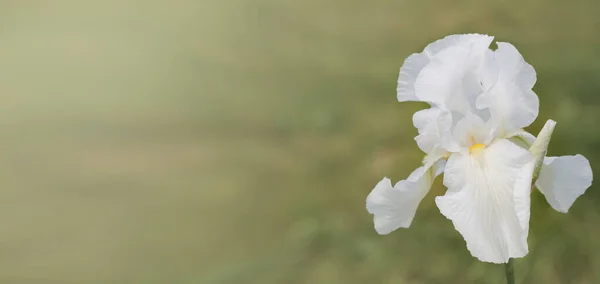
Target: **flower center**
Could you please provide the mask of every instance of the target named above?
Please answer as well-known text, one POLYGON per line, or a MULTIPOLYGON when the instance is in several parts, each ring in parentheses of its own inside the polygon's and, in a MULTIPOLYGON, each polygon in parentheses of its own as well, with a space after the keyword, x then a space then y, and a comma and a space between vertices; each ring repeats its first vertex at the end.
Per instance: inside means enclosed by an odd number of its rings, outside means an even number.
POLYGON ((486 147, 485 144, 477 143, 475 144, 474 144, 470 147, 469 152, 476 155, 481 153, 485 148, 486 147))

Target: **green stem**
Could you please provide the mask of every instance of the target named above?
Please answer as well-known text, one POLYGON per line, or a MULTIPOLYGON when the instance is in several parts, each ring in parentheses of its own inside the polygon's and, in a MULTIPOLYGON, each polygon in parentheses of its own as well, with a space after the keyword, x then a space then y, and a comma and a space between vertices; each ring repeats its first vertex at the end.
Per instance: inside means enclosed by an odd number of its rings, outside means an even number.
POLYGON ((514 266, 513 263, 514 262, 512 258, 505 264, 505 272, 506 276, 507 284, 514 284, 515 282, 514 266))

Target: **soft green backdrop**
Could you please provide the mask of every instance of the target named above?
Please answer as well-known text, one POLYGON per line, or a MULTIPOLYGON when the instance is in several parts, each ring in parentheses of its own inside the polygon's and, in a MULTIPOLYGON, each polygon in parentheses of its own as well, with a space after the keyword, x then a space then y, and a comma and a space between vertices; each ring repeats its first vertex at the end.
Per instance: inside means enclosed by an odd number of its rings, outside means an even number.
MULTIPOLYGON (((539 73, 535 89, 541 100, 540 118, 528 129, 535 134, 549 117, 558 122, 549 154, 558 155, 581 153, 590 159, 593 168, 600 171, 600 1, 533 1, 279 0, 163 0, 44 1, 0 0, 0 250, 0 283, 318 283, 504 283, 503 267, 476 261, 467 251, 462 238, 436 208, 432 198, 443 193, 440 180, 422 203, 411 228, 380 237, 373 230, 371 216, 365 211, 365 196, 384 175, 396 180, 404 178, 420 163, 421 155, 413 140, 412 113, 426 105, 415 103, 397 104, 395 90, 398 70, 404 59, 430 42, 452 33, 483 32, 514 44, 539 73)), ((516 262, 518 283, 600 283, 600 188, 594 184, 566 215, 552 211, 538 192, 533 193, 529 256, 516 262)))

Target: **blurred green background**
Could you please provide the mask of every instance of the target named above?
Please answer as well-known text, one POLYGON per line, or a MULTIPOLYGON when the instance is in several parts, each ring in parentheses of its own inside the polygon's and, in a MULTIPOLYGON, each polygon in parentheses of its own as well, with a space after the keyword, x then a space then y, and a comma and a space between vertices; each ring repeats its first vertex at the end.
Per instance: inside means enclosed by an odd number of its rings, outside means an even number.
MULTIPOLYGON (((445 1, 253 0, 92 1, 76 0, 29 1, 0 1, 0 243, 0 283, 472 283, 504 283, 503 266, 478 262, 469 255, 463 240, 432 203, 435 196, 444 194, 440 179, 422 203, 411 228, 383 236, 377 235, 365 206, 366 195, 383 176, 401 180, 419 165, 422 156, 413 140, 412 114, 426 105, 418 103, 397 103, 395 91, 398 71, 405 57, 447 34, 471 32, 487 33, 514 44, 539 73, 535 89, 542 103, 539 118, 528 130, 536 134, 548 117, 558 121, 549 155, 582 154, 589 158, 594 169, 600 169, 600 27, 600 1, 445 1)), ((529 256, 516 262, 518 283, 600 283, 600 194, 596 184, 564 215, 551 210, 539 192, 533 192, 529 256)))

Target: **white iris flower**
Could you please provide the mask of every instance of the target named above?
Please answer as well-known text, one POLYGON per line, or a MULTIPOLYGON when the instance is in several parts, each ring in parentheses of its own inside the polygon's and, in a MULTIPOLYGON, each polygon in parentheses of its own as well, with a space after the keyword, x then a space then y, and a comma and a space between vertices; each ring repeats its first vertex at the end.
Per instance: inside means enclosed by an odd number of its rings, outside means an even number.
POLYGON ((429 190, 435 177, 444 172, 443 183, 448 189, 445 195, 436 197, 435 201, 442 214, 452 221, 455 227, 463 236, 472 255, 482 261, 505 264, 510 258, 524 257, 528 252, 527 240, 530 212, 530 197, 532 182, 540 171, 535 184, 553 208, 565 213, 576 199, 592 184, 592 172, 588 160, 580 155, 543 158, 555 123, 549 120, 538 138, 521 129, 533 123, 538 114, 539 99, 532 89, 536 81, 535 69, 524 60, 515 47, 508 43, 498 42, 496 51, 489 49, 494 37, 478 34, 450 35, 428 45, 423 52, 408 56, 400 70, 397 92, 399 101, 420 101, 429 103, 431 108, 415 112, 413 122, 419 134, 415 139, 420 149, 426 153, 422 166, 394 185, 387 177, 379 182, 367 198, 367 210, 374 215, 375 230, 380 234, 387 234, 399 228, 409 228, 419 204, 429 190), (534 142, 539 142, 536 149, 530 148, 534 142), (537 167, 541 162, 541 170, 537 167))

